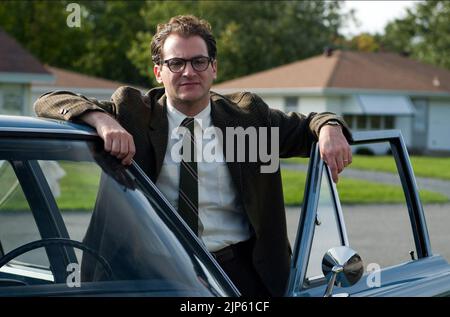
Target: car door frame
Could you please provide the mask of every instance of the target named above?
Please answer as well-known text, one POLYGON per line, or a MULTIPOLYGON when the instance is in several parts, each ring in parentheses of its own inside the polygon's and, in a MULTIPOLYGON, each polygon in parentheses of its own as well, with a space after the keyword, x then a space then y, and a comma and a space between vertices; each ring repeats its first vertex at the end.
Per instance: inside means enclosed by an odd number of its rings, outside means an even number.
MULTIPOLYGON (((372 143, 389 142, 397 167, 406 201, 418 259, 433 258, 426 222, 416 183, 405 142, 399 130, 385 130, 381 131, 367 131, 354 133, 351 145, 372 143)), ((308 262, 313 240, 321 177, 325 163, 321 158, 317 142, 312 148, 309 164, 302 209, 300 216, 298 231, 292 259, 290 276, 286 296, 301 296, 305 294, 311 295, 304 288, 308 262)), ((341 230, 345 230, 345 225, 340 206, 338 194, 333 184, 333 198, 337 212, 336 216, 339 221, 341 230)), ((442 272, 449 270, 448 264, 442 263, 443 258, 438 259, 431 259, 440 267, 442 272)), ((342 239, 343 245, 348 245, 348 240, 342 239)), ((341 232, 341 237, 346 237, 346 232, 341 232)), ((317 288, 324 289, 323 283, 317 288)), ((327 177, 330 178, 329 170, 327 169, 327 177)), ((402 272, 398 270, 397 275, 402 272)), ((410 265, 409 269, 414 270, 410 265)))
MULTIPOLYGON (((202 265, 205 265, 209 273, 214 275, 229 296, 239 296, 240 292, 212 255, 165 198, 156 186, 137 164, 134 160, 128 171, 142 186, 144 192, 158 202, 170 227, 181 234, 177 237, 183 240, 191 246, 195 254, 201 261, 202 265)), ((31 197, 30 207, 33 211, 36 208, 45 210, 46 215, 36 219, 37 223, 39 218, 43 224, 39 228, 39 232, 42 238, 49 237, 55 237, 55 233, 60 235, 57 237, 69 238, 68 232, 56 203, 43 173, 37 161, 30 164, 28 160, 15 160, 18 162, 26 162, 25 169, 29 175, 23 175, 19 181, 20 185, 26 186, 28 190, 23 192, 27 198, 31 197), (27 181, 31 182, 30 186, 27 181)), ((0 145, 4 139, 10 139, 18 142, 25 139, 30 141, 37 138, 41 141, 46 139, 55 140, 88 141, 101 142, 101 139, 94 132, 78 131, 70 131, 62 130, 57 133, 46 131, 42 132, 19 129, 20 130, 4 130, 0 129, 0 145)), ((64 250, 68 249, 73 254, 69 254, 65 251, 60 250, 59 259, 57 264, 60 268, 65 263, 74 263, 77 261, 74 251, 69 247, 58 247, 64 250)), ((30 293, 38 295, 41 288, 37 287, 30 293)), ((72 124, 70 125, 78 127, 78 125, 72 124)), ((71 292, 75 295, 76 290, 71 292)), ((65 271, 64 280, 67 273, 65 271)), ((17 173, 15 169, 16 177, 17 173)))
MULTIPOLYGON (((12 158, 8 160, 12 167, 19 183, 19 185, 28 203, 33 218, 37 227, 39 234, 42 239, 49 238, 64 238, 69 239, 68 232, 46 179, 37 161, 31 160, 21 160, 12 158)), ((44 248, 49 261, 50 266, 49 270, 52 274, 55 282, 64 282, 66 278, 68 264, 78 262, 74 251, 72 248, 61 246, 46 246, 44 248)), ((28 266, 24 263, 14 265, 17 270, 26 270, 28 266)), ((28 142, 33 139, 28 139, 14 140, 14 143, 21 142, 28 142)), ((12 139, 7 138, 0 138, 0 144, 12 139)), ((32 282, 31 276, 26 282, 32 282)))

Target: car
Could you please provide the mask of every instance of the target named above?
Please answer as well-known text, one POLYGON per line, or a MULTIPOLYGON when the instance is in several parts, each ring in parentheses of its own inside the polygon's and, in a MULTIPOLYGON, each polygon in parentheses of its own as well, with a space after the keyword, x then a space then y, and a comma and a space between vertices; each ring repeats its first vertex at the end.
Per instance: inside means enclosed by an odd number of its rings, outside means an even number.
MULTIPOLYGON (((238 297, 240 293, 220 267, 215 259, 154 184, 134 161, 129 167, 121 165, 120 161, 104 151, 102 141, 93 129, 82 124, 55 120, 20 116, 0 116, 0 296, 99 296, 238 297)), ((365 272, 362 257, 351 248, 337 188, 331 179, 330 171, 322 159, 317 145, 313 146, 309 162, 307 179, 292 258, 291 270, 286 296, 292 297, 339 296, 433 296, 450 294, 450 266, 442 256, 432 254, 425 218, 405 144, 399 131, 378 131, 354 134, 353 145, 388 142, 396 161, 404 193, 417 256, 407 261, 372 272, 365 272), (374 274, 380 276, 379 283, 367 283, 374 274)))

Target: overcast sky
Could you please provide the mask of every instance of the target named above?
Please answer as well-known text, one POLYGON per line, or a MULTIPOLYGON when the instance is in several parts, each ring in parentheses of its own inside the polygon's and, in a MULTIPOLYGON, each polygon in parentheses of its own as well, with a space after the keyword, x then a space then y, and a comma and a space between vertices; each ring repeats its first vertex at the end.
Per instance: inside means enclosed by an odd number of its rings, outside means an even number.
POLYGON ((344 2, 343 9, 346 13, 351 9, 355 9, 355 15, 361 24, 360 26, 356 26, 355 23, 350 23, 345 27, 340 30, 347 38, 363 32, 376 33, 374 32, 382 33, 387 23, 397 18, 403 18, 406 14, 406 8, 412 8, 416 2, 421 2, 419 1, 376 1, 348 0, 344 2))

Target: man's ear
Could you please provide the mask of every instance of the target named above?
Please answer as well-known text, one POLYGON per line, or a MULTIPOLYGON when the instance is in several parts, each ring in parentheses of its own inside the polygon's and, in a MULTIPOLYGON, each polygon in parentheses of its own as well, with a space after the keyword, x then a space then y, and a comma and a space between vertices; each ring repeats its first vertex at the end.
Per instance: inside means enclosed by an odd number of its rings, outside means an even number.
POLYGON ((217 77, 217 61, 215 58, 212 63, 213 77, 214 81, 217 77))
POLYGON ((153 70, 155 77, 158 83, 161 84, 162 82, 161 72, 161 68, 160 65, 154 65, 153 70))

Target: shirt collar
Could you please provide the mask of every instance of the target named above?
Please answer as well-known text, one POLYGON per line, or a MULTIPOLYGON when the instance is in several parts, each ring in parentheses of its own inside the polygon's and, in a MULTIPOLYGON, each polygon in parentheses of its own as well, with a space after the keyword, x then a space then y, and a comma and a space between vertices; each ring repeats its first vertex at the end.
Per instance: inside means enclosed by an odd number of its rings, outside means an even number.
MULTIPOLYGON (((180 126, 182 122, 187 116, 178 110, 170 103, 169 99, 166 99, 167 109, 167 113, 169 121, 176 127, 180 126)), ((201 112, 194 116, 195 122, 201 126, 203 130, 209 126, 211 121, 211 101, 209 101, 207 107, 201 111, 201 112)))

